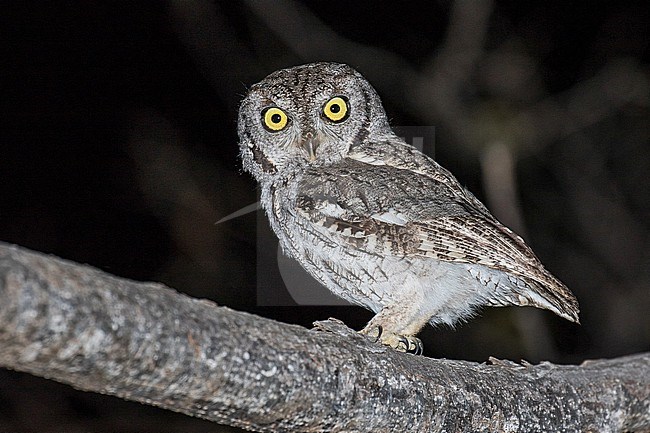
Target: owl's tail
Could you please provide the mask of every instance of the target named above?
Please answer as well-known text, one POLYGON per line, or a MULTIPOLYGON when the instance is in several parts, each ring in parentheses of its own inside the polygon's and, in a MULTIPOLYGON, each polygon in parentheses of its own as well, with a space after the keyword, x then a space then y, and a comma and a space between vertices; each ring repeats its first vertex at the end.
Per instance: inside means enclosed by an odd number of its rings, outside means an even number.
POLYGON ((528 278, 524 278, 532 290, 528 291, 524 296, 529 300, 531 304, 539 308, 547 309, 568 320, 579 324, 579 305, 576 298, 563 283, 553 276, 547 273, 546 280, 544 283, 528 278))

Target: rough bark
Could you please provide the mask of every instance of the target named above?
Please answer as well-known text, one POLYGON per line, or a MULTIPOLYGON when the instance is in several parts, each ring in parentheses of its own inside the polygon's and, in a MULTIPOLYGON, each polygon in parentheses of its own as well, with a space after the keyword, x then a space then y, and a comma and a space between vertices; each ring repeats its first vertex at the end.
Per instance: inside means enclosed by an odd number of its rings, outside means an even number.
POLYGON ((319 323, 315 331, 284 324, 215 305, 211 301, 193 299, 158 284, 140 283, 114 277, 96 269, 0 243, 0 366, 50 378, 84 390, 108 394, 255 431, 349 432, 444 431, 502 432, 589 431, 599 432, 650 431, 650 352, 611 360, 588 361, 579 366, 562 366, 545 363, 536 366, 493 360, 491 365, 460 361, 438 360, 398 353, 370 342, 334 320, 319 323))

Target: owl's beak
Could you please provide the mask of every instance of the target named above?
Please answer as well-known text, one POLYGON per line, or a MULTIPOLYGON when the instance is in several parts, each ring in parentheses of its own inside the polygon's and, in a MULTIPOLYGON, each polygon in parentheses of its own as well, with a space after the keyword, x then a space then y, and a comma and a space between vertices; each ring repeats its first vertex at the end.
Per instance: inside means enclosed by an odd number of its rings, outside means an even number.
POLYGON ((306 139, 305 139, 302 144, 303 150, 304 150, 309 161, 309 162, 313 162, 316 158, 316 150, 319 146, 319 142, 315 139, 311 137, 306 139))

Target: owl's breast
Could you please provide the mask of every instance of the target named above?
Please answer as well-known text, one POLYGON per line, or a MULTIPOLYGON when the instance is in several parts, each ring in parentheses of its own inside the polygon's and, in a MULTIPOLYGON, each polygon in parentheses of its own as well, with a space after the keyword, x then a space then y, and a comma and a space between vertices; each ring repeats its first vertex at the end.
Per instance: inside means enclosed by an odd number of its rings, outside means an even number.
POLYGON ((297 201, 297 192, 290 187, 285 190, 275 190, 271 196, 266 209, 272 229, 276 233, 283 251, 287 255, 295 259, 305 270, 334 294, 348 301, 378 312, 393 294, 395 288, 404 284, 404 279, 416 272, 412 269, 413 263, 395 257, 379 255, 363 249, 353 247, 329 227, 325 223, 306 218, 296 207, 297 201))

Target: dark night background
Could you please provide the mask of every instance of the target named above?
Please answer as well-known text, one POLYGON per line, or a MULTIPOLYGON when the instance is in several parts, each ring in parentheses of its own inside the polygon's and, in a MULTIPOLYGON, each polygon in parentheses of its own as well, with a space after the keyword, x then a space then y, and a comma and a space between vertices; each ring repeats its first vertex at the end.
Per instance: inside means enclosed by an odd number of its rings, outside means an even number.
MULTIPOLYGON (((436 158, 486 203, 498 218, 524 236, 546 266, 572 289, 581 303, 581 327, 531 308, 489 309, 457 330, 427 328, 422 334, 427 356, 486 361, 488 357, 576 363, 589 358, 613 357, 650 349, 650 79, 648 57, 650 5, 646 2, 521 2, 515 1, 363 3, 341 1, 215 2, 201 0, 158 2, 63 1, 59 2, 8 2, 0 15, 2 97, 0 101, 0 240, 94 266, 121 277, 162 282, 190 295, 212 299, 220 304, 303 326, 334 315, 359 330, 372 314, 356 307, 256 307, 258 226, 254 212, 215 226, 217 220, 257 200, 255 182, 239 169, 236 129, 237 106, 247 87, 276 69, 317 60, 341 61, 357 68, 375 85, 394 125, 436 125, 436 158)), ((75 391, 69 387, 20 373, 0 369, 0 431, 39 431, 210 432, 236 430, 114 398, 75 391)))

